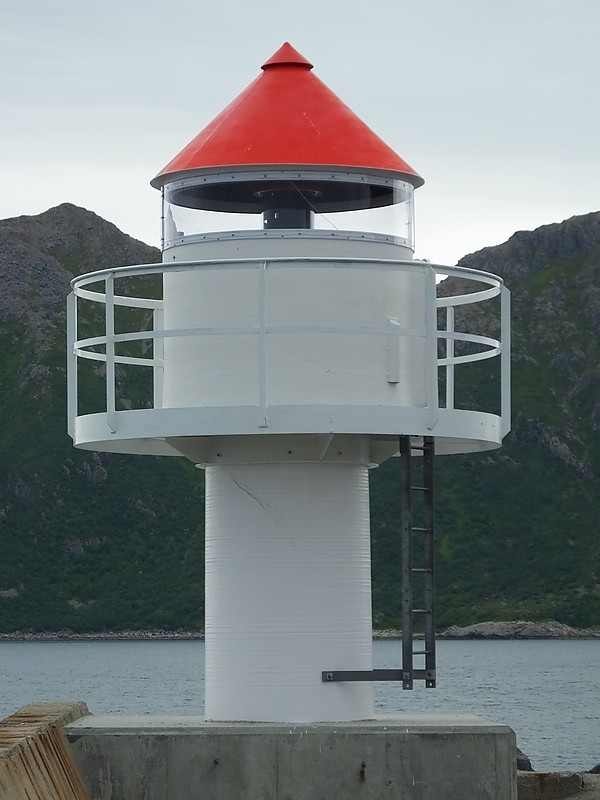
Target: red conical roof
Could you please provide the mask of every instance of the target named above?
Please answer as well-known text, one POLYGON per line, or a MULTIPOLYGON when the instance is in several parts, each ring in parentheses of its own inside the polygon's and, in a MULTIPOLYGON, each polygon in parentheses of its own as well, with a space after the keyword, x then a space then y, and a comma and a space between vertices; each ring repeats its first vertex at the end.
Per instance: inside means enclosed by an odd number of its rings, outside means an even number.
POLYGON ((262 67, 263 72, 179 153, 150 183, 157 189, 169 180, 199 171, 258 166, 311 166, 384 171, 396 173, 416 187, 422 185, 423 179, 367 126, 332 92, 311 71, 313 65, 301 56, 289 43, 285 43, 262 67))

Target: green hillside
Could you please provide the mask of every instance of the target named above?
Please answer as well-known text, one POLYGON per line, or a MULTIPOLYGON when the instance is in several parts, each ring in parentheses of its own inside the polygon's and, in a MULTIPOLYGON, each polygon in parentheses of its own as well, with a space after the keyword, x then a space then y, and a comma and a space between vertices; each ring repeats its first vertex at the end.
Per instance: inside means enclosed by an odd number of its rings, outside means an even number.
MULTIPOLYGON (((66 204, 38 216, 0 221, 0 512, 0 631, 203 628, 203 475, 184 459, 119 456, 76 451, 65 431, 65 301, 71 276, 106 266, 159 261, 159 251, 134 240, 90 212, 66 204)), ((513 236, 506 244, 465 257, 462 264, 502 274, 513 294, 513 430, 502 449, 489 454, 436 459, 438 544, 438 627, 488 620, 554 618, 578 627, 600 626, 600 411, 600 212, 513 236)), ((398 462, 394 460, 371 472, 374 618, 380 628, 399 624, 398 462)), ((482 366, 461 388, 474 403, 487 392, 490 376, 482 366)))

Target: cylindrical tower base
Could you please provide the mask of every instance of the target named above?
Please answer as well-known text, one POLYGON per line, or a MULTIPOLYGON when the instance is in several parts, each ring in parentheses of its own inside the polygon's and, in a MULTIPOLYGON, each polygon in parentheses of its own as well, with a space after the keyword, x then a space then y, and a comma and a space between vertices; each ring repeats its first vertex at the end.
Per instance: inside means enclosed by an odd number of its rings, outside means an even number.
POLYGON ((372 684, 368 683, 322 684, 321 673, 325 669, 372 669, 372 637, 368 478, 366 465, 317 462, 206 466, 206 718, 210 720, 301 722, 358 720, 374 716, 372 684))

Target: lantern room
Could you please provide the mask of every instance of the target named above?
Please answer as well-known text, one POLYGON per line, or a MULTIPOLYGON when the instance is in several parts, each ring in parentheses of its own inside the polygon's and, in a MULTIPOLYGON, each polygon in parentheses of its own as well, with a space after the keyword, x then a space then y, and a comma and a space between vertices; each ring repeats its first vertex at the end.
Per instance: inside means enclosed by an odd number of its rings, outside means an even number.
POLYGON ((312 65, 290 45, 286 42, 262 67, 263 73, 181 151, 151 183, 163 191, 163 245, 165 252, 180 245, 226 237, 249 238, 285 231, 298 237, 330 235, 357 239, 366 236, 413 250, 413 192, 424 180, 374 133, 312 73, 312 65))

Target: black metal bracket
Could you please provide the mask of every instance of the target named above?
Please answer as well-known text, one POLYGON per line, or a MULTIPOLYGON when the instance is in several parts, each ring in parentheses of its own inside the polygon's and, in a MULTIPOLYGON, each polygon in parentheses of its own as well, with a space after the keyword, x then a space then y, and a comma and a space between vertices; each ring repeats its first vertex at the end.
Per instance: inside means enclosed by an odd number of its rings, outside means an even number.
POLYGON ((412 672, 406 672, 401 669, 374 669, 372 670, 335 670, 322 672, 322 682, 344 682, 387 681, 402 681, 404 689, 413 689, 412 684, 413 680, 424 680, 426 688, 435 688, 436 684, 436 670, 427 670, 413 669, 412 672))

